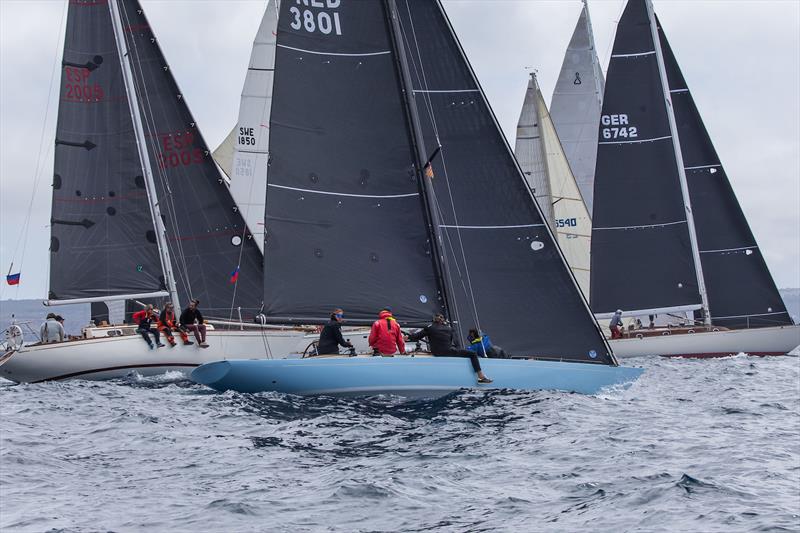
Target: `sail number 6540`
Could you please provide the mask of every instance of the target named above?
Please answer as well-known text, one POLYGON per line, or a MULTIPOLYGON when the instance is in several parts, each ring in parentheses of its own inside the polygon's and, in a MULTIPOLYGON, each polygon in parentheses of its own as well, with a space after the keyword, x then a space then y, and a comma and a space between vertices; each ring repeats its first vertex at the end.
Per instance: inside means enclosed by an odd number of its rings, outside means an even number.
MULTIPOLYGON (((292 6, 289 11, 292 17, 290 25, 292 29, 297 30, 303 29, 311 34, 318 31, 325 35, 333 33, 336 35, 342 35, 339 13, 334 10, 331 14, 327 11, 313 11, 309 9, 301 9, 296 6, 292 6)), ((303 5, 318 8, 323 8, 334 9, 340 6, 341 0, 302 0, 303 5)), ((301 0, 295 0, 300 6, 301 0)))

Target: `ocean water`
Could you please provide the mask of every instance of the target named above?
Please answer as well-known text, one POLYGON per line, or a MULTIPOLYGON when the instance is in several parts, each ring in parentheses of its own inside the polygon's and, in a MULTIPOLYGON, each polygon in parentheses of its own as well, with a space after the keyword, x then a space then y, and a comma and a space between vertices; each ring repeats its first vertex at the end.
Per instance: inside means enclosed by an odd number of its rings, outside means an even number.
POLYGON ((794 357, 753 358, 742 355, 718 360, 639 359, 629 362, 647 368, 643 377, 630 387, 593 396, 545 392, 458 392, 436 400, 409 402, 387 396, 369 399, 302 398, 275 394, 216 393, 174 375, 103 382, 76 381, 31 385, 0 384, 0 531, 511 531, 701 531, 800 531, 800 358, 794 357))

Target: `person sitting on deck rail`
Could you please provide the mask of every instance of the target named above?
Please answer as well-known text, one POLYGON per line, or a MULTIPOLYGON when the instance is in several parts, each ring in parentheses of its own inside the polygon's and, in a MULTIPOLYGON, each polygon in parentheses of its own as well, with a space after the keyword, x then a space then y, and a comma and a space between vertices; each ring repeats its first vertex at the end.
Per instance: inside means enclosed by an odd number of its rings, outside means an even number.
POLYGON ((206 342, 206 328, 203 317, 198 308, 200 301, 197 299, 193 299, 182 313, 180 317, 180 325, 188 330, 193 332, 199 346, 206 349, 209 345, 206 342))
POLYGON ((42 343, 52 343, 63 342, 65 338, 65 331, 63 325, 56 320, 56 315, 53 313, 48 313, 46 320, 42 325, 40 329, 40 337, 42 343))
POLYGON ((468 350, 476 352, 479 356, 489 358, 508 358, 508 357, 504 350, 497 346, 493 345, 488 335, 484 334, 483 335, 475 328, 469 330, 468 337, 468 341, 471 343, 467 347, 468 350))
POLYGON ((147 343, 150 349, 154 347, 153 342, 150 340, 149 335, 153 336, 155 343, 158 347, 166 346, 160 342, 160 335, 158 329, 152 327, 152 322, 158 320, 152 304, 148 304, 146 308, 137 312, 132 315, 132 319, 138 326, 136 332, 140 334, 147 343))
POLYGON ((368 341, 370 347, 375 351, 383 355, 392 355, 398 352, 402 354, 405 353, 405 346, 400 326, 393 316, 390 308, 384 306, 379 313, 379 319, 375 321, 372 325, 368 341))
POLYGON ((175 347, 176 343, 172 332, 177 330, 182 340, 184 345, 191 345, 195 343, 189 341, 187 332, 180 328, 176 321, 174 306, 172 303, 166 303, 164 310, 160 315, 158 321, 158 329, 163 332, 167 340, 171 347, 175 347))
POLYGON ((618 309, 613 316, 609 324, 609 327, 611 331, 611 339, 618 339, 622 338, 622 316, 623 310, 618 309))
POLYGON ((352 344, 344 339, 342 335, 341 329, 344 313, 343 309, 336 308, 330 316, 330 322, 322 329, 317 347, 317 354, 322 355, 339 354, 339 346, 349 348, 353 348, 352 344))
POLYGON ((436 356, 453 357, 462 357, 469 358, 472 365, 473 371, 477 374, 479 383, 492 383, 492 380, 485 375, 481 368, 477 353, 473 351, 459 349, 454 339, 452 328, 447 324, 443 315, 438 312, 433 318, 433 323, 415 333, 408 335, 408 340, 413 341, 417 341, 427 337, 430 349, 432 355, 436 356))

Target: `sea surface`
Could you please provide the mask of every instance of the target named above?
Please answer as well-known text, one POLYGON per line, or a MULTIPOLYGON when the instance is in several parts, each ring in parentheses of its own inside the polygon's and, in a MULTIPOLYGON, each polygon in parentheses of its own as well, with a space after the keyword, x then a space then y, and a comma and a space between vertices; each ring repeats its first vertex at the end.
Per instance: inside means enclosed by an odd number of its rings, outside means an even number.
POLYGON ((644 376, 632 386, 593 396, 547 392, 458 392, 436 400, 407 402, 393 396, 368 399, 303 398, 277 394, 217 393, 187 381, 179 374, 101 382, 76 381, 29 385, 0 384, 0 531, 343 531, 565 531, 720 531, 800 531, 800 357, 755 358, 742 355, 718 360, 632 359, 629 363, 647 368, 644 376))

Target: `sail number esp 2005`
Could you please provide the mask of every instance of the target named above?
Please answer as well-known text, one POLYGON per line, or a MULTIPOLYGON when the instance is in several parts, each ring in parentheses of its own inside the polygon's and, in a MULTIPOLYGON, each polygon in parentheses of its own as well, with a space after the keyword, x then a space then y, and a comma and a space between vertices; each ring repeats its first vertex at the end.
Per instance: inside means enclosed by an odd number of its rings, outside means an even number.
POLYGON ((634 126, 629 126, 628 114, 612 114, 601 116, 602 134, 603 139, 634 138, 638 138, 638 128, 634 126))
POLYGON ((336 11, 329 12, 324 10, 320 11, 315 10, 320 9, 334 10, 341 6, 341 0, 295 0, 296 6, 291 6, 289 12, 291 16, 290 27, 295 30, 299 30, 303 29, 307 32, 312 33, 319 32, 325 35, 335 34, 336 35, 342 35, 339 13, 336 11), (316 9, 303 9, 297 6, 304 6, 316 9))

